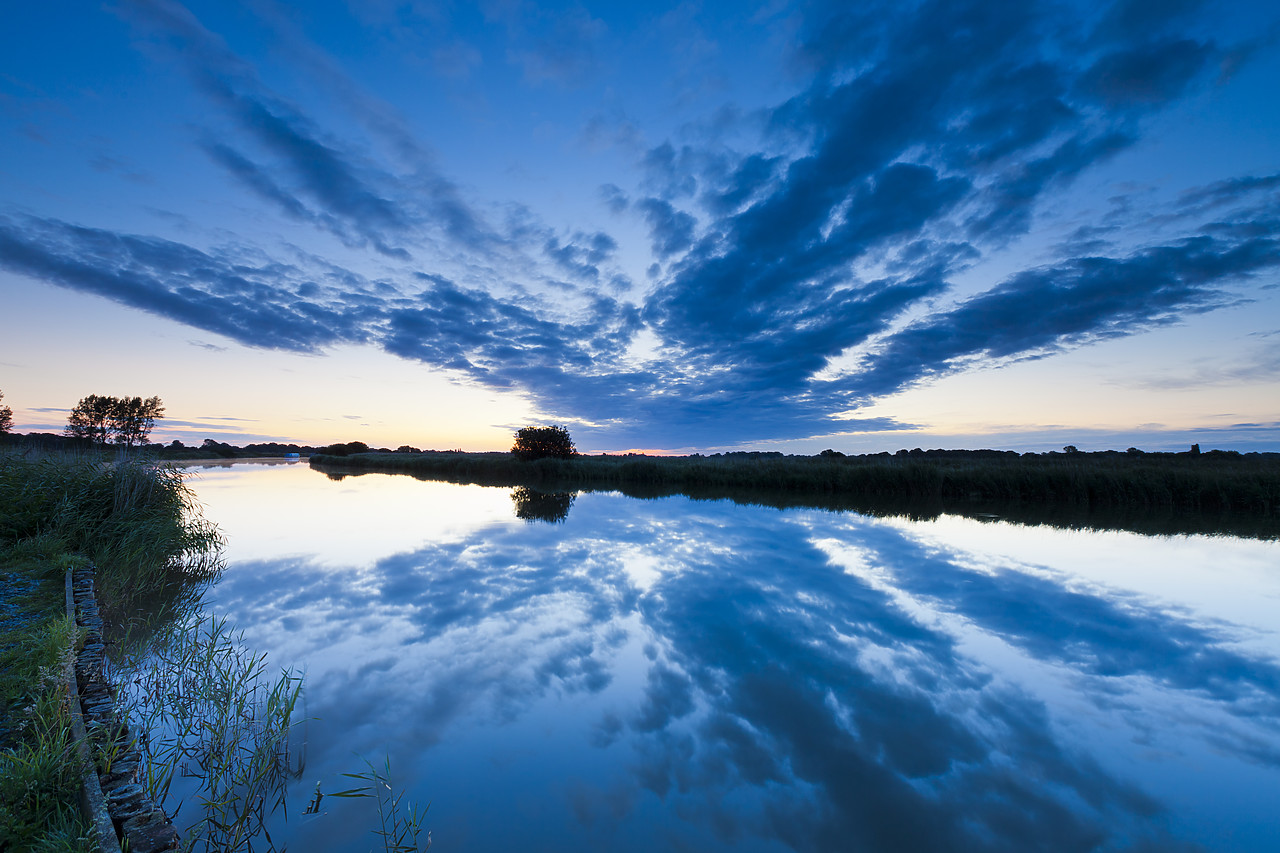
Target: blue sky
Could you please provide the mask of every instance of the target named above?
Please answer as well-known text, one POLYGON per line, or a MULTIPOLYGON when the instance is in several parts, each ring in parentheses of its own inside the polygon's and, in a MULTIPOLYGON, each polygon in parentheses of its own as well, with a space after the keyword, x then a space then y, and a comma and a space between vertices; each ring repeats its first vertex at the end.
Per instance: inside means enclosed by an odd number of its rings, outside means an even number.
POLYGON ((406 2, 26 4, 7 11, 0 52, 0 383, 19 431, 60 430, 68 408, 88 393, 162 396, 168 410, 155 439, 299 440, 503 450, 513 429, 531 421, 567 424, 584 450, 894 450, 901 447, 1217 447, 1280 450, 1280 10, 1268 3, 794 3, 578 4, 406 2))

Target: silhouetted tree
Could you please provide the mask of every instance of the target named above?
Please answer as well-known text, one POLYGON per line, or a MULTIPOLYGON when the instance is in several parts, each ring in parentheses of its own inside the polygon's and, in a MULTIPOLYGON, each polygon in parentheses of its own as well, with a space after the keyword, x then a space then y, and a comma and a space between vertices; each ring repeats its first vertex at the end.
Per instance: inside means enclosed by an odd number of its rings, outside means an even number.
POLYGON ((114 441, 127 447, 149 444, 149 434, 156 420, 163 417, 164 407, 159 397, 154 396, 146 399, 138 397, 117 399, 112 409, 109 426, 114 434, 114 441))
POLYGON ((236 448, 224 442, 219 442, 210 438, 205 438, 202 444, 202 449, 213 453, 223 458, 234 458, 236 455, 236 448))
POLYGON ((567 429, 561 426, 534 427, 526 426, 517 431, 511 453, 524 462, 542 458, 571 458, 576 455, 576 449, 567 429))
POLYGON ((346 456, 359 453, 366 453, 371 450, 366 443, 358 441, 354 441, 346 443, 337 443, 319 448, 318 452, 322 454, 341 456, 346 456))
MULTIPOLYGON (((0 434, 5 434, 11 431, 12 427, 12 408, 6 405, 0 405, 0 434)), ((3 392, 0 392, 0 401, 2 401, 4 396, 3 392)))
POLYGON ((92 394, 81 399, 69 414, 68 423, 64 431, 67 436, 99 444, 106 444, 112 412, 116 402, 116 398, 92 394))
POLYGON ((157 420, 163 417, 164 407, 159 397, 143 398, 119 398, 97 395, 89 395, 79 401, 69 414, 68 424, 64 431, 66 435, 104 445, 109 441, 129 447, 149 443, 149 434, 157 420))

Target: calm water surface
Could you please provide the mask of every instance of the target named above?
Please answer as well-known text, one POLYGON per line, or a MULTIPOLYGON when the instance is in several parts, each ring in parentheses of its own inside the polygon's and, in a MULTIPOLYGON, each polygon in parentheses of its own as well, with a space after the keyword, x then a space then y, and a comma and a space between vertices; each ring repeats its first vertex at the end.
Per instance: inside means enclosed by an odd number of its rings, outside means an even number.
POLYGON ((580 494, 558 524, 515 515, 554 517, 566 507, 501 490, 371 474, 334 482, 302 464, 199 469, 194 489, 229 539, 227 573, 205 598, 211 611, 229 616, 274 663, 306 670, 306 774, 290 791, 290 823, 276 835, 297 850, 360 850, 375 844, 368 802, 326 798, 324 815, 301 816, 317 780, 329 792, 351 785, 339 776, 387 757, 410 798, 429 803, 433 851, 779 851, 1280 850, 1280 545, 1239 539, 1082 532, 944 517, 932 523, 669 498, 643 501, 608 493, 580 494))

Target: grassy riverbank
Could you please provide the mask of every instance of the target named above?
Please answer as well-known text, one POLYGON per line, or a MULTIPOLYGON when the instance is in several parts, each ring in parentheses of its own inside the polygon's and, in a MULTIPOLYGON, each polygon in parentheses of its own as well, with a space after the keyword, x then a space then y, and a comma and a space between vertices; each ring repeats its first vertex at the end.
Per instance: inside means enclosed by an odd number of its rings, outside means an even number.
POLYGON ((68 566, 89 559, 100 567, 100 597, 125 620, 141 600, 162 601, 172 609, 217 571, 213 559, 219 540, 213 528, 192 512, 192 497, 178 472, 129 461, 105 464, 95 456, 0 453, 0 674, 0 849, 91 850, 88 828, 82 821, 75 803, 80 777, 71 750, 67 701, 60 679, 61 663, 77 639, 74 623, 65 616, 63 579, 68 566))
POLYGON ((1280 514, 1280 454, 1191 453, 1089 453, 1021 454, 992 451, 915 451, 908 453, 859 456, 788 456, 761 454, 730 454, 711 457, 589 456, 521 462, 509 454, 434 453, 430 454, 369 453, 344 456, 314 455, 309 463, 324 470, 401 471, 421 476, 492 484, 697 490, 731 488, 787 493, 912 500, 956 500, 1049 503, 1080 507, 1189 509, 1201 511, 1232 511, 1271 515, 1280 514))
POLYGON ((992 451, 923 451, 891 455, 805 457, 757 454, 732 454, 708 457, 585 456, 573 459, 521 462, 504 453, 378 453, 311 457, 312 466, 334 478, 372 472, 401 473, 424 479, 499 486, 526 486, 545 492, 611 490, 642 499, 680 494, 697 499, 728 499, 743 503, 781 507, 803 506, 831 510, 929 519, 946 512, 984 519, 997 517, 1019 523, 1136 531, 1147 534, 1224 534, 1261 538, 1280 537, 1280 454, 1067 453, 1030 455, 992 451))

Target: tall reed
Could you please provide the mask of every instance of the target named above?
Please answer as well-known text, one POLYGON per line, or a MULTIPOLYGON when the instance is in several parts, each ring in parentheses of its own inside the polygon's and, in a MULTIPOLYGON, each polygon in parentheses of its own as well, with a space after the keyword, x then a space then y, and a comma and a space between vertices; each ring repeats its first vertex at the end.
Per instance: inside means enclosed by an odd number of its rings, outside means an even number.
POLYGON ((105 613, 122 622, 140 608, 152 611, 161 606, 177 611, 198 596, 199 590, 221 570, 219 550, 224 541, 216 529, 201 513, 181 470, 126 458, 113 462, 81 454, 25 454, 0 452, 0 546, 40 536, 57 543, 63 551, 84 554, 99 567, 98 590, 105 613))
POLYGON ((113 664, 113 680, 124 687, 125 708, 133 731, 145 733, 140 740, 146 784, 155 801, 164 804, 176 773, 195 781, 198 788, 194 805, 181 804, 174 818, 191 850, 234 851, 250 849, 251 842, 260 835, 271 841, 266 827, 269 816, 284 806, 287 783, 301 774, 302 766, 290 744, 294 710, 302 691, 302 675, 289 669, 273 676, 264 654, 252 651, 222 618, 189 617, 153 637, 146 652, 113 664))

